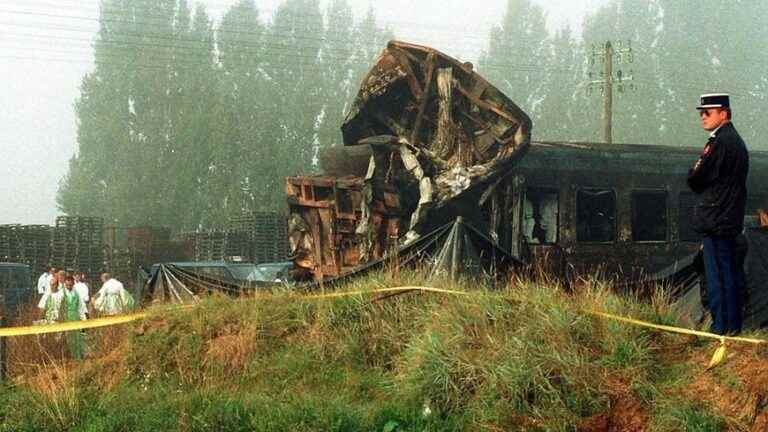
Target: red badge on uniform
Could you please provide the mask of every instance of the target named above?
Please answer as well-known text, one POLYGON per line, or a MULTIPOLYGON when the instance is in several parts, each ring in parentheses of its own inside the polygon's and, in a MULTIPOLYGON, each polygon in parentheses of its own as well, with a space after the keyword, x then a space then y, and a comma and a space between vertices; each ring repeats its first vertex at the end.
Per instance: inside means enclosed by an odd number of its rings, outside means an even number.
POLYGON ((706 145, 703 152, 702 156, 705 157, 711 152, 711 147, 710 145, 706 145))

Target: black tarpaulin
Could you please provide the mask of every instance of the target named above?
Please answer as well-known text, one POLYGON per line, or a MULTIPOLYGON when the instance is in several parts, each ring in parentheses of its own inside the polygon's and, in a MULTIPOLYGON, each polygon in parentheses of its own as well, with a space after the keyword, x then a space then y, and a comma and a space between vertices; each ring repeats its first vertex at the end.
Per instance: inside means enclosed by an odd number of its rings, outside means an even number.
MULTIPOLYGON (((744 295, 744 319, 743 324, 745 330, 768 327, 768 230, 761 228, 750 228, 745 231, 744 236, 747 246, 744 267, 746 279, 746 291, 744 295)), ((706 280, 700 252, 679 260, 653 277, 651 281, 671 287, 671 294, 675 300, 674 306, 683 321, 694 324, 700 322, 704 316, 706 299, 706 295, 702 295, 705 288, 706 280)))
MULTIPOLYGON (((454 278, 484 275, 492 277, 522 266, 522 262, 501 248, 487 236, 462 217, 458 217, 407 245, 400 248, 396 255, 389 255, 366 264, 345 275, 329 280, 325 280, 324 284, 335 283, 363 275, 369 271, 381 269, 386 264, 396 260, 400 266, 416 266, 432 278, 440 276, 454 278)), ((310 287, 318 284, 313 282, 310 287)))
POLYGON ((251 290, 255 287, 253 283, 246 283, 240 284, 214 277, 170 264, 162 264, 147 283, 147 291, 151 297, 153 302, 176 303, 191 303, 199 301, 201 295, 217 292, 236 295, 251 290))

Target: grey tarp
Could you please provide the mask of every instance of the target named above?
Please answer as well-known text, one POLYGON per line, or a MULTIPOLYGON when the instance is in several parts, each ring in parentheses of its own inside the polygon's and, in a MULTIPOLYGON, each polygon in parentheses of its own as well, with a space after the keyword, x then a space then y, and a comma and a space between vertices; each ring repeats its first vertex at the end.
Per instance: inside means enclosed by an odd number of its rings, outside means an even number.
MULTIPOLYGON (((432 277, 443 276, 454 278, 461 276, 494 278, 499 274, 504 274, 514 267, 520 266, 521 262, 500 248, 490 239, 460 217, 408 245, 400 248, 396 254, 368 263, 351 273, 332 280, 323 281, 327 285, 344 281, 350 278, 362 275, 369 271, 383 268, 387 264, 396 260, 400 266, 417 265, 432 277)), ((236 295, 264 286, 251 283, 227 281, 168 264, 163 264, 147 282, 146 291, 152 298, 153 302, 190 303, 198 301, 201 295, 213 292, 219 292, 236 295)), ((316 287, 316 283, 295 286, 296 288, 310 290, 316 287)))
POLYGON ((152 302, 188 303, 197 302, 200 296, 207 293, 218 292, 230 294, 239 294, 253 288, 253 284, 247 283, 239 284, 199 273, 170 264, 162 264, 147 283, 146 291, 152 298, 152 302))
MULTIPOLYGON (((395 260, 402 266, 416 266, 431 277, 442 276, 453 278, 464 276, 486 276, 492 279, 513 269, 522 267, 522 262, 501 248, 491 239, 463 218, 458 217, 409 244, 399 248, 396 255, 392 254, 361 266, 350 273, 331 280, 325 280, 324 284, 336 283, 362 275, 368 271, 380 269, 395 260)), ((314 283, 306 286, 310 288, 318 284, 314 283)))
MULTIPOLYGON (((744 329, 755 329, 768 326, 768 231, 764 228, 747 228, 744 234, 747 246, 746 256, 744 260, 744 269, 746 277, 746 291, 744 295, 744 329)), ((700 322, 704 315, 706 301, 705 288, 705 279, 701 253, 697 253, 679 260, 653 277, 652 282, 658 283, 671 287, 670 292, 675 301, 674 305, 683 320, 693 324, 700 322)))

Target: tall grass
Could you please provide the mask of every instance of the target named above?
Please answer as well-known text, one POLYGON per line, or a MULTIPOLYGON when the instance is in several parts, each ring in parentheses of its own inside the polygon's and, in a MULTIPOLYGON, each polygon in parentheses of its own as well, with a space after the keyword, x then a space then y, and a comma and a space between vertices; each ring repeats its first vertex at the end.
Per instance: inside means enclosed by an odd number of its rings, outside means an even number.
POLYGON ((662 293, 648 301, 613 295, 610 285, 595 279, 580 280, 568 293, 557 284, 515 279, 499 290, 479 280, 426 280, 421 272, 387 271, 350 282, 339 290, 356 291, 403 285, 428 285, 473 293, 465 297, 419 292, 390 295, 372 294, 320 300, 307 298, 295 292, 258 293, 240 300, 213 295, 192 311, 154 312, 144 322, 93 333, 91 358, 80 364, 60 360, 16 375, 16 385, 0 401, 11 408, 0 415, 0 430, 261 430, 412 431, 433 430, 533 430, 570 431, 602 416, 615 416, 616 407, 631 407, 645 427, 661 430, 709 430, 725 423, 707 404, 686 400, 677 389, 685 384, 688 371, 674 367, 668 359, 698 348, 688 340, 600 319, 583 312, 599 310, 665 323, 675 323, 668 299, 662 293))

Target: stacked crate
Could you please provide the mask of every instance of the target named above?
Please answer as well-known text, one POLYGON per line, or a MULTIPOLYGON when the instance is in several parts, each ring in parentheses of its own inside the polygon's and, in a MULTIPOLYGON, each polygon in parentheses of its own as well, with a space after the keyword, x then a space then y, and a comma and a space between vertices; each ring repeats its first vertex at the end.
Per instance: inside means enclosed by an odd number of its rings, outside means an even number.
POLYGON ((194 234, 195 253, 194 253, 195 261, 205 261, 222 260, 226 255, 226 244, 227 236, 225 231, 211 231, 209 232, 198 232, 194 234))
POLYGON ((257 263, 281 261, 285 261, 288 254, 287 219, 285 215, 275 212, 258 212, 253 215, 254 219, 253 228, 253 260, 257 263))
POLYGON ((226 232, 226 249, 225 253, 226 257, 239 257, 243 260, 249 262, 253 260, 253 250, 251 236, 246 232, 238 230, 230 230, 226 232))
POLYGON ((255 221, 254 213, 248 213, 230 219, 227 232, 227 256, 241 256, 244 260, 252 262, 255 261, 254 253, 255 221))
POLYGON ((46 271, 49 264, 52 233, 52 227, 45 225, 29 225, 21 227, 19 231, 21 240, 20 257, 20 262, 30 266, 32 276, 36 278, 41 274, 46 271))
MULTIPOLYGON (((115 278, 123 283, 127 287, 132 284, 135 277, 136 272, 140 265, 143 257, 139 251, 127 248, 110 249, 105 261, 104 270, 108 272, 115 278)), ((96 274, 90 279, 97 281, 96 274)))
POLYGON ((53 231, 51 254, 52 265, 66 269, 79 270, 96 275, 104 269, 104 241, 103 237, 104 229, 102 218, 73 216, 61 216, 56 219, 56 225, 53 231))
POLYGON ((22 244, 21 233, 21 225, 15 224, 8 224, 6 225, 0 225, 0 261, 5 262, 19 262, 21 257, 21 248, 22 244))
POLYGON ((132 250, 136 250, 140 258, 139 265, 150 266, 155 263, 162 260, 161 259, 165 254, 160 245, 167 244, 170 239, 171 229, 166 227, 138 227, 127 229, 127 247, 132 250))
POLYGON ((36 279, 41 273, 45 271, 48 264, 50 247, 51 233, 51 227, 43 225, 22 225, 15 224, 11 225, 0 225, 0 262, 9 262, 25 264, 30 267, 30 276, 36 279))

